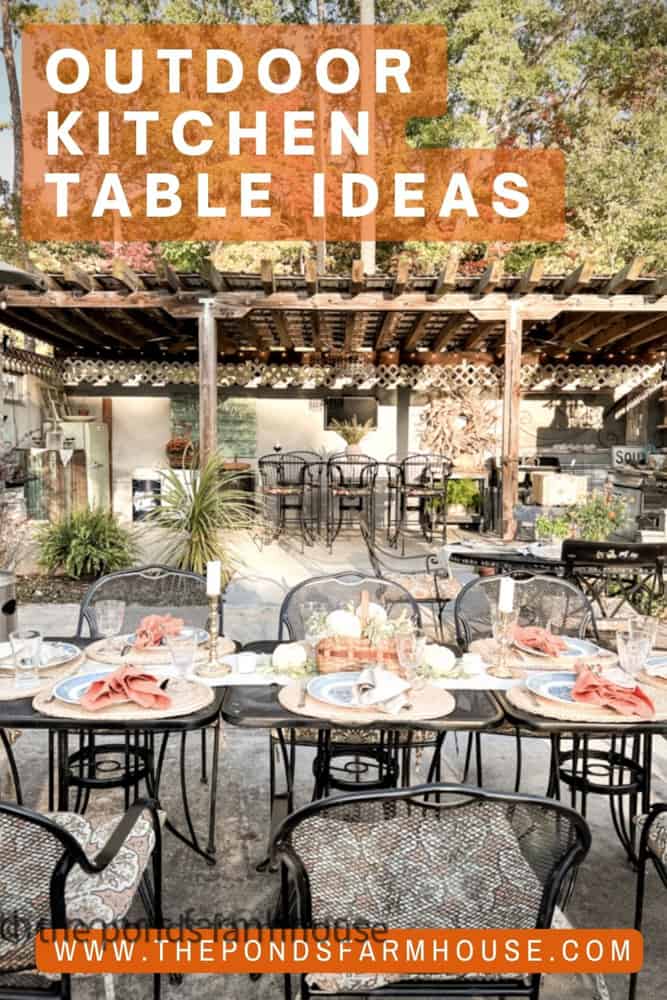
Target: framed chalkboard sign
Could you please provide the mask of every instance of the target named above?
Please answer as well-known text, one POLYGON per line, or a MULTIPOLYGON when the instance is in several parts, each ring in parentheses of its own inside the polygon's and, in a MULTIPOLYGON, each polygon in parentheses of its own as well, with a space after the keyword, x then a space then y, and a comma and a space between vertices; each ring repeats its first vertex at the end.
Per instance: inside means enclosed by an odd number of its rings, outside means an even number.
MULTIPOLYGON (((252 459, 256 457, 257 449, 257 423, 256 400, 249 397, 231 397, 217 402, 217 426, 219 450, 226 458, 252 459)), ((171 436, 180 436, 187 430, 191 431, 193 441, 199 441, 199 403, 196 395, 186 396, 179 395, 171 399, 171 436)))

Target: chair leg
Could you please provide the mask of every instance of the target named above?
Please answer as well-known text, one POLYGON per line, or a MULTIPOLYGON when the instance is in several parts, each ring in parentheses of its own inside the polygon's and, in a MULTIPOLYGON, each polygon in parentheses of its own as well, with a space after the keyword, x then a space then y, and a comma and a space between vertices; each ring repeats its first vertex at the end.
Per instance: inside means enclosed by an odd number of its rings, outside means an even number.
MULTIPOLYGON (((634 928, 641 932, 643 913, 645 890, 646 868, 646 853, 644 849, 640 849, 640 854, 638 862, 634 928)), ((630 979, 628 1000, 635 1000, 638 982, 638 972, 631 974, 630 979)))
POLYGON ((5 729, 1 727, 0 732, 0 741, 2 742, 10 771, 15 793, 15 798, 17 805, 22 805, 23 801, 20 777, 10 740, 5 729))
POLYGON ((200 780, 202 784, 208 784, 207 761, 207 733, 206 728, 203 728, 201 732, 201 775, 200 780))

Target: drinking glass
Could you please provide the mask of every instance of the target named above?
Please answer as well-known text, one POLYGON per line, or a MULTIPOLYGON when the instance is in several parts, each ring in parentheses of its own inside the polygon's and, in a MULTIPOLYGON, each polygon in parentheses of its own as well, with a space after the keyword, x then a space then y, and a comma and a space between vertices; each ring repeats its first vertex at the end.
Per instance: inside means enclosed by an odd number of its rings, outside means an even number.
POLYGON ((14 660, 15 672, 15 687, 29 689, 39 683, 39 669, 41 665, 41 648, 42 636, 40 631, 35 629, 25 629, 12 632, 9 637, 14 660))
POLYGON ((508 665, 509 651, 514 640, 515 630, 518 620, 518 609, 506 611, 494 606, 491 610, 493 637, 499 648, 499 653, 497 665, 491 668, 489 672, 496 676, 509 679, 512 675, 508 665))
POLYGON ((95 603, 94 609, 97 625, 97 629, 104 637, 109 638, 120 634, 122 628, 125 615, 125 602, 121 600, 109 599, 103 599, 95 603))
POLYGON ((183 684, 188 675, 192 673, 198 644, 199 629, 189 627, 183 627, 178 635, 167 635, 165 638, 178 679, 178 684, 183 684))
POLYGON ((422 665, 426 642, 426 635, 416 630, 410 633, 396 635, 396 647, 400 668, 399 673, 402 678, 408 681, 413 688, 423 687, 424 679, 417 676, 418 668, 422 665))
POLYGON ((309 663, 314 665, 317 645, 323 634, 323 625, 324 619, 328 611, 327 605, 321 602, 304 602, 300 609, 300 613, 304 632, 304 638, 307 650, 309 663))
POLYGON ((637 629, 629 626, 627 631, 617 633, 617 649, 621 668, 633 678, 643 669, 650 652, 652 643, 650 636, 637 629))

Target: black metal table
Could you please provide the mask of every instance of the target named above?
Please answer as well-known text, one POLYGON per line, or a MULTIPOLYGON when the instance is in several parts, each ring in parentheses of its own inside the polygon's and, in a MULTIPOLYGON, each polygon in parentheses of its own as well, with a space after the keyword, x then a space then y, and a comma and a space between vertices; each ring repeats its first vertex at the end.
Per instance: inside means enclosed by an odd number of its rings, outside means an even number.
MULTIPOLYGON (((477 733, 497 728, 503 721, 502 709, 489 692, 482 690, 455 690, 451 692, 456 702, 455 710, 445 717, 420 721, 407 721, 389 717, 369 725, 343 725, 299 715, 284 708, 278 698, 280 687, 276 685, 236 685, 226 688, 221 710, 223 720, 228 724, 247 729, 264 729, 277 734, 285 775, 286 788, 284 793, 276 793, 275 788, 271 788, 271 830, 293 807, 294 754, 295 740, 308 731, 316 731, 315 798, 329 793, 326 780, 332 755, 331 733, 340 730, 350 731, 379 730, 388 756, 399 753, 401 734, 422 731, 437 733, 433 761, 438 761, 443 740, 448 732, 477 733)), ((257 643, 243 648, 266 651, 267 644, 257 643)), ((264 861, 260 868, 267 866, 264 861)))
MULTIPOLYGON (((215 818, 221 722, 220 714, 225 688, 216 688, 212 703, 205 708, 187 715, 153 720, 106 720, 102 723, 94 720, 75 720, 42 715, 33 708, 31 697, 0 702, 0 729, 47 730, 49 735, 48 795, 49 810, 68 811, 71 807, 71 788, 76 790, 75 811, 85 810, 91 789, 124 787, 128 804, 130 788, 134 787, 136 794, 139 781, 145 779, 150 796, 158 799, 159 789, 168 737, 172 734, 180 734, 180 781, 184 815, 189 837, 167 820, 166 828, 211 864, 215 864, 215 818), (204 731, 210 727, 214 730, 209 799, 209 829, 206 849, 200 846, 189 807, 185 769, 186 736, 189 732, 204 731), (113 750, 124 758, 123 764, 100 775, 98 771, 95 738, 102 734, 122 734, 122 745, 106 746, 107 754, 113 750), (70 737, 78 738, 79 748, 74 753, 70 752, 70 737), (160 748, 155 755, 154 744, 156 735, 162 737, 160 748)), ((50 641, 66 641, 84 647, 93 640, 69 637, 50 641)), ((21 800, 20 782, 16 786, 17 800, 21 800)), ((16 770, 10 754, 10 766, 16 770)))
POLYGON ((634 819, 640 813, 646 813, 650 806, 653 739, 656 735, 667 736, 667 721, 650 721, 638 719, 633 723, 614 723, 576 722, 551 719, 516 707, 501 690, 493 692, 508 721, 520 728, 551 739, 551 766, 547 795, 559 799, 561 782, 569 788, 572 807, 586 816, 588 794, 600 794, 608 796, 613 825, 630 861, 636 862, 633 833, 634 819), (590 742, 597 739, 609 740, 609 747, 603 750, 591 747, 590 742), (563 740, 571 741, 571 749, 563 750, 563 740))
POLYGON ((566 565, 562 560, 549 559, 510 548, 504 550, 491 548, 487 549, 481 548, 477 549, 463 548, 459 550, 452 546, 448 550, 449 558, 453 563, 477 567, 492 568, 497 574, 506 575, 523 571, 551 575, 565 575, 566 565))

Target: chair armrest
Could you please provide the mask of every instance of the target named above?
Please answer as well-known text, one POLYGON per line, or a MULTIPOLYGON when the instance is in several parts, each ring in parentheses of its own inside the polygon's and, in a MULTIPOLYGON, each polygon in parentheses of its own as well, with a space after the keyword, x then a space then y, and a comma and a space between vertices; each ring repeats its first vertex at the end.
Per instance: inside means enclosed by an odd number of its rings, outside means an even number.
POLYGON ((148 812, 151 818, 156 838, 156 845, 159 845, 160 831, 160 824, 157 801, 153 800, 138 800, 126 812, 104 845, 92 861, 88 860, 88 865, 81 865, 89 874, 100 873, 113 861, 125 843, 138 820, 144 812, 148 812))

